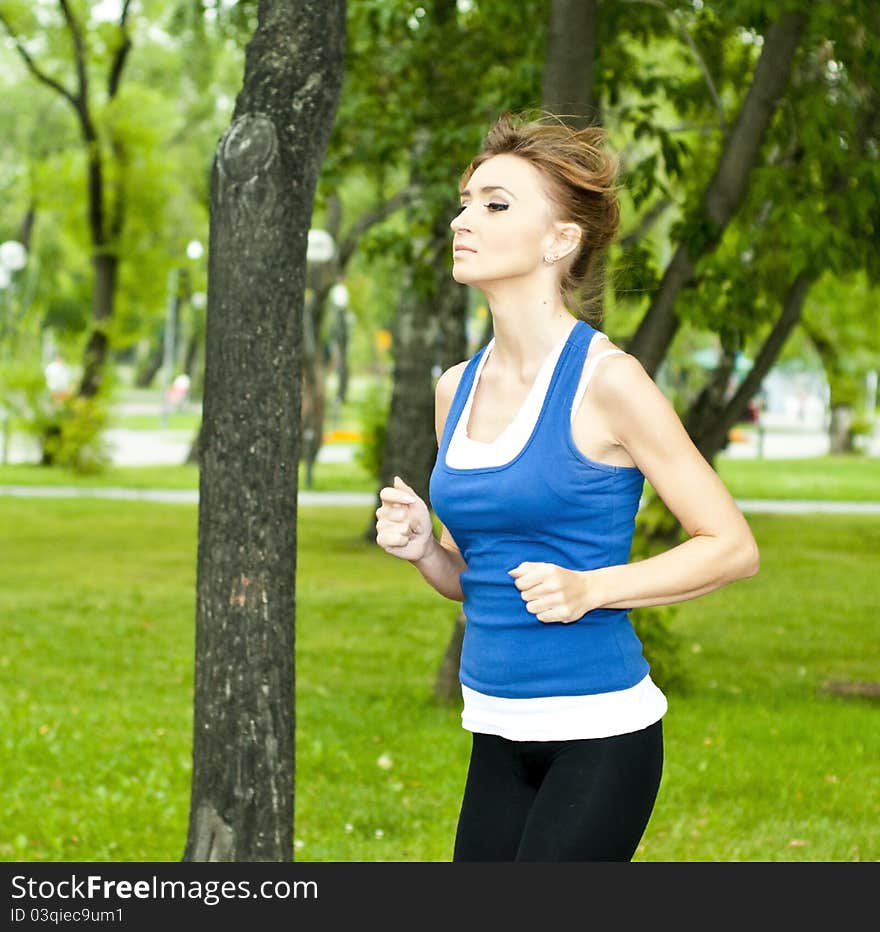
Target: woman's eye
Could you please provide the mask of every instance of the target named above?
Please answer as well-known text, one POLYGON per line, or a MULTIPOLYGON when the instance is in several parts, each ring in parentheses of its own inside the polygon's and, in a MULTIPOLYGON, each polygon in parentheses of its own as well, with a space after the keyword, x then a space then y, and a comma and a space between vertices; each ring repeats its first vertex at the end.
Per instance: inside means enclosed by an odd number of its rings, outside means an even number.
MULTIPOLYGON (((490 211, 494 212, 501 211, 508 209, 509 205, 502 202, 490 202, 482 205, 490 211)), ((465 210, 468 205, 466 204, 460 206, 453 216, 457 216, 461 214, 461 212, 465 210)))

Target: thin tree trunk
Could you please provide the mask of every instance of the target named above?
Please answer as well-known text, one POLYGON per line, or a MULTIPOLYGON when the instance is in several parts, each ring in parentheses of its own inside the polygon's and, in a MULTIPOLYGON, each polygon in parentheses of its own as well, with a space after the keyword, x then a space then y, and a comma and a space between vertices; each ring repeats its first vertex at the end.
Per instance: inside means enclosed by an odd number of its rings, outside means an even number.
POLYGON ((728 400, 697 398, 683 418, 686 427, 694 443, 709 463, 713 463, 716 456, 726 446, 728 434, 732 426, 741 419, 749 401, 759 390, 762 382, 776 361, 787 339, 800 320, 808 292, 815 280, 813 272, 801 272, 791 283, 786 292, 781 313, 757 354, 752 366, 732 396, 728 400))
POLYGON ((99 254, 93 259, 94 271, 94 285, 92 311, 92 329, 86 344, 83 356, 83 371, 78 393, 82 397, 93 397, 100 391, 102 384, 102 376, 109 345, 108 328, 113 315, 113 308, 118 276, 118 257, 114 254, 99 254))
POLYGON ((602 122, 593 101, 593 77, 598 20, 597 0, 552 0, 543 76, 542 107, 551 112, 565 115, 568 123, 579 128, 602 122))
POLYGON ((164 327, 160 329, 150 347, 150 354, 140 369, 136 378, 136 385, 142 388, 146 388, 150 386, 161 368, 164 354, 163 339, 164 327))
POLYGON ((302 324, 307 241, 316 184, 333 123, 342 81, 346 22, 344 0, 260 0, 256 32, 247 48, 244 81, 230 126, 219 143, 212 174, 205 388, 200 456, 193 765, 189 828, 184 857, 188 861, 291 861, 294 797, 294 678, 297 485, 300 439, 302 324))

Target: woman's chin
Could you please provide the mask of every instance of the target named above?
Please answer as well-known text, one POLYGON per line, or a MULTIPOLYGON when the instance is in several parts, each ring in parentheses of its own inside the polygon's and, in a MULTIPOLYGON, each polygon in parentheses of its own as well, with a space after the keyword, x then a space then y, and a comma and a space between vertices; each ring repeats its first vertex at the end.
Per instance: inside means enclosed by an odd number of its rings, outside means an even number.
POLYGON ((456 261, 454 260, 452 266, 452 276, 458 283, 475 286, 484 278, 475 272, 477 271, 469 267, 466 262, 456 261))

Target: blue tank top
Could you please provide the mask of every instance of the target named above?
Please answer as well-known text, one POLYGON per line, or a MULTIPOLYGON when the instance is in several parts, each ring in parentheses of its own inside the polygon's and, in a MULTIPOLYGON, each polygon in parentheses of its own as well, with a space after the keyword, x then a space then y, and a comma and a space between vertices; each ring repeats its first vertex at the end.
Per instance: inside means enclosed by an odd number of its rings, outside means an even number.
POLYGON ((524 561, 548 562, 579 571, 628 562, 644 477, 638 468, 605 464, 586 457, 576 446, 571 430, 571 409, 594 328, 577 320, 559 356, 536 425, 521 451, 504 465, 481 468, 450 468, 446 463, 446 450, 466 401, 485 346, 466 364, 447 416, 429 486, 432 507, 455 540, 467 565, 461 576, 466 624, 461 654, 460 681, 472 689, 492 696, 515 698, 595 694, 633 687, 650 671, 626 609, 594 609, 570 624, 542 622, 529 613, 509 571, 524 561))

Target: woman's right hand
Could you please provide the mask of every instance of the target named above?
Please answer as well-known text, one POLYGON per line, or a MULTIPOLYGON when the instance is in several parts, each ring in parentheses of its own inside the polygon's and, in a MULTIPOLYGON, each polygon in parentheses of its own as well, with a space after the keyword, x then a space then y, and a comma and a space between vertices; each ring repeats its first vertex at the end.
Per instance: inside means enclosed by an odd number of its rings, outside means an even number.
POLYGON ((396 475, 393 487, 385 487, 380 492, 381 505, 376 512, 377 543, 389 554, 412 562, 422 559, 426 554, 433 535, 433 529, 429 510, 426 503, 396 475))

